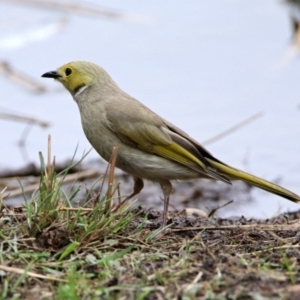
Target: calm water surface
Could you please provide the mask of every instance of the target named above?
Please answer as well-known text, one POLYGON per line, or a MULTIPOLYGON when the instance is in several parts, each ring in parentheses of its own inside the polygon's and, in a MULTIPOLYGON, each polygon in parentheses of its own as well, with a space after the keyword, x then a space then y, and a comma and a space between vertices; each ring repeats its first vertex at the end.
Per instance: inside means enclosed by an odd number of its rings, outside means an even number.
MULTIPOLYGON (((38 151, 46 152, 47 135, 51 133, 53 142, 52 151, 58 161, 70 158, 78 144, 78 157, 91 147, 82 132, 78 110, 70 95, 54 82, 40 78, 41 74, 72 60, 90 60, 104 67, 124 90, 176 125, 180 127, 201 142, 212 137, 235 124, 258 112, 263 112, 263 116, 251 124, 207 147, 215 156, 227 163, 271 180, 281 179, 280 184, 300 194, 300 87, 299 82, 300 66, 299 57, 286 58, 291 36, 288 9, 278 1, 260 1, 256 0, 190 1, 188 6, 181 1, 100 1, 103 6, 120 9, 125 12, 145 17, 144 23, 82 16, 53 10, 48 10, 0 3, 0 58, 8 61, 19 70, 26 73, 55 91, 35 96, 3 77, 0 78, 0 88, 2 92, 0 107, 51 122, 52 126, 46 129, 34 127, 27 139, 27 150, 30 161, 38 162, 38 151), (53 23, 64 18, 67 22, 62 31, 46 39, 25 44, 19 47, 3 47, 8 37, 21 35, 42 24, 53 23)), ((0 120, 1 143, 0 152, 0 167, 19 167, 25 163, 16 144, 24 128, 24 124, 0 120)), ((258 201, 256 206, 241 208, 240 213, 247 215, 271 216, 276 210, 296 209, 297 206, 275 196, 256 190, 254 194, 258 201)), ((93 150, 89 157, 98 156, 93 150)))

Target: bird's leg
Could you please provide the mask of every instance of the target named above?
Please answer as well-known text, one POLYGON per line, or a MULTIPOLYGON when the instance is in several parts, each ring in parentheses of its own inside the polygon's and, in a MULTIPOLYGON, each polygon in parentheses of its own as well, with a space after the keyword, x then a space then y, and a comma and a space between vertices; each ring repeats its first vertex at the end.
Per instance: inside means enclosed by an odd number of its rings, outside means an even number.
POLYGON ((143 180, 141 178, 135 177, 133 175, 134 183, 133 192, 117 205, 116 210, 117 210, 125 203, 139 193, 143 189, 144 185, 143 180))
POLYGON ((162 227, 165 227, 167 224, 167 218, 169 202, 169 198, 172 191, 172 185, 170 181, 165 181, 160 183, 164 196, 164 207, 162 219, 162 227))

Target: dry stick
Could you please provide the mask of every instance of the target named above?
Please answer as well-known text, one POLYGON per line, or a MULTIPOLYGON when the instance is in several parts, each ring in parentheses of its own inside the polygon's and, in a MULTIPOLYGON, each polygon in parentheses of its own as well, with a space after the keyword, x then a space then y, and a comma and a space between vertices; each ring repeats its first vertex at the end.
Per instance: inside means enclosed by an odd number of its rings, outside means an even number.
POLYGON ((56 211, 85 211, 89 212, 95 210, 92 208, 86 208, 80 207, 76 208, 70 207, 60 207, 56 209, 58 210, 56 211))
POLYGON ((210 217, 218 210, 225 207, 234 202, 235 201, 231 200, 229 201, 224 204, 213 209, 208 215, 208 217, 210 217))
POLYGON ((28 153, 26 149, 26 140, 34 124, 30 122, 28 122, 27 126, 25 126, 24 130, 22 132, 20 137, 18 141, 18 146, 22 156, 23 156, 23 159, 27 164, 29 160, 29 156, 28 153))
POLYGON ((45 170, 46 180, 47 185, 47 189, 48 191, 50 190, 51 180, 50 176, 51 176, 51 144, 51 136, 49 133, 48 137, 47 152, 47 166, 45 170))
MULTIPOLYGON (((28 124, 27 125, 24 129, 18 141, 18 145, 21 153, 25 162, 28 162, 29 158, 28 154, 26 150, 25 143, 30 131, 34 125, 37 125, 44 128, 48 127, 51 125, 47 122, 46 122, 36 119, 32 117, 23 116, 12 113, 10 113, 0 112, 0 118, 8 120, 21 122, 25 122, 28 124)), ((1 107, 0 107, 1 110, 3 108, 1 107)))
POLYGON ((7 188, 7 186, 5 186, 0 193, 0 197, 3 195, 7 188))
POLYGON ((115 146, 114 145, 111 157, 109 162, 110 164, 109 180, 108 187, 107 197, 110 198, 112 197, 112 191, 114 180, 114 173, 116 161, 117 155, 117 149, 119 149, 115 146))
POLYGON ((104 8, 97 5, 94 5, 77 1, 70 2, 54 0, 43 1, 37 0, 9 0, 9 3, 14 2, 19 3, 23 5, 32 5, 44 8, 48 10, 51 9, 68 11, 72 13, 75 13, 90 16, 99 16, 109 18, 121 19, 123 20, 136 22, 143 23, 150 23, 150 21, 147 17, 143 17, 143 16, 120 12, 115 10, 104 8))
MULTIPOLYGON (((80 171, 80 172, 68 175, 65 177, 64 182, 65 183, 71 182, 77 179, 90 178, 96 177, 99 176, 99 172, 95 170, 88 170, 84 171, 80 171)), ((10 198, 22 195, 24 193, 22 192, 27 193, 32 192, 38 189, 39 187, 39 183, 37 183, 24 187, 25 188, 20 188, 10 191, 9 192, 9 198, 10 198)), ((62 176, 58 176, 58 180, 59 179, 65 176, 60 175, 62 176)))
POLYGON ((247 253, 246 254, 246 255, 253 254, 257 254, 267 251, 280 250, 294 248, 299 248, 300 246, 299 244, 293 244, 295 245, 289 244, 287 245, 280 246, 274 247, 270 247, 272 248, 267 247, 267 248, 255 251, 254 251, 247 253))
POLYGON ((48 138, 47 149, 48 149, 47 154, 47 161, 46 165, 44 169, 45 179, 46 177, 46 183, 47 191, 49 191, 49 175, 48 170, 49 164, 48 166, 49 160, 49 136, 48 134, 48 138))
MULTIPOLYGON (((109 161, 110 166, 109 177, 108 188, 106 196, 106 200, 104 210, 106 212, 111 213, 111 209, 113 206, 113 197, 112 199, 113 194, 113 190, 115 181, 114 176, 115 164, 116 166, 117 152, 118 148, 119 147, 115 146, 113 148, 111 157, 109 161)), ((90 242, 94 237, 94 235, 92 233, 85 244, 86 245, 90 243, 90 242)))
POLYGON ((4 207, 5 208, 4 202, 4 198, 3 195, 6 189, 7 189, 6 185, 1 192, 0 190, 0 217, 2 217, 3 213, 2 211, 4 207))
POLYGON ((104 185, 107 174, 108 173, 108 169, 109 169, 112 157, 111 155, 111 157, 108 164, 107 165, 105 172, 103 176, 103 180, 101 185, 100 188, 99 192, 97 196, 96 198, 95 196, 94 205, 95 207, 97 203, 97 198, 98 200, 100 196, 104 185))
POLYGON ((31 78, 27 75, 26 74, 22 74, 20 71, 13 69, 9 63, 5 61, 0 61, 0 73, 2 73, 5 77, 9 79, 15 83, 35 93, 41 93, 46 92, 47 88, 43 85, 41 84, 37 81, 31 78))
POLYGON ((47 276, 32 272, 27 271, 24 269, 12 267, 9 267, 4 265, 0 265, 0 269, 5 271, 14 273, 18 274, 22 274, 21 275, 25 273, 27 275, 31 277, 43 279, 54 280, 54 281, 67 282, 67 281, 63 279, 57 278, 51 275, 47 275, 47 276))
POLYGON ((283 238, 282 238, 273 232, 271 231, 268 233, 271 235, 277 240, 282 243, 286 243, 287 241, 283 238))
POLYGON ((254 230, 259 231, 257 230, 266 231, 299 231, 300 227, 300 220, 295 220, 297 221, 289 224, 277 225, 260 225, 262 224, 256 225, 238 225, 218 226, 220 227, 214 226, 202 226, 198 227, 178 228, 171 228, 169 229, 175 232, 190 231, 212 230, 238 230, 249 231, 254 230))
POLYGON ((215 142, 220 139, 221 139, 230 134, 236 131, 242 127, 246 125, 263 116, 263 115, 262 111, 251 116, 239 123, 226 130, 207 140, 201 143, 204 145, 207 145, 215 142))
POLYGON ((116 163, 117 153, 118 147, 114 146, 110 160, 110 167, 109 178, 107 195, 107 199, 108 201, 105 210, 108 211, 112 206, 112 193, 114 185, 115 180, 114 179, 114 172, 116 163))
POLYGON ((10 113, 0 112, 0 118, 3 119, 20 122, 29 123, 40 126, 44 128, 46 128, 50 126, 50 123, 45 121, 40 120, 33 117, 30 117, 13 113, 10 113))
MULTIPOLYGON (((183 293, 186 293, 190 291, 188 290, 191 290, 195 284, 197 284, 199 280, 200 280, 203 275, 203 273, 201 270, 196 276, 192 282, 184 288, 183 293)), ((174 298, 174 300, 176 299, 178 298, 174 298)))
POLYGON ((95 197, 94 206, 97 204, 96 200, 100 197, 104 184, 108 171, 109 167, 109 165, 108 163, 104 174, 102 183, 100 187, 99 194, 98 192, 98 197, 95 197))
MULTIPOLYGON (((40 167, 37 167, 34 163, 30 163, 26 165, 17 169, 7 169, 9 170, 4 169, 2 170, 0 166, 0 185, 4 182, 8 181, 12 183, 16 183, 13 181, 18 181, 19 178, 26 179, 32 179, 29 177, 40 177, 42 171, 40 167)), ((74 160, 73 159, 56 164, 55 155, 51 164, 55 167, 54 170, 58 174, 62 172, 65 172, 67 168, 68 170, 68 174, 72 174, 82 170, 79 166, 78 163, 73 164, 74 160)), ((91 169, 93 168, 88 168, 91 169)))
POLYGON ((51 136, 49 133, 48 138, 48 147, 47 151, 48 149, 47 154, 47 171, 49 175, 51 171, 51 145, 52 147, 51 142, 51 136))
POLYGON ((120 186, 118 183, 117 190, 118 200, 118 204, 119 206, 122 200, 121 199, 121 197, 120 186))
POLYGON ((111 157, 108 164, 107 165, 103 178, 102 185, 101 183, 99 194, 98 192, 98 197, 95 197, 94 206, 96 205, 96 199, 98 199, 101 194, 104 184, 108 171, 109 167, 111 162, 112 156, 111 157))

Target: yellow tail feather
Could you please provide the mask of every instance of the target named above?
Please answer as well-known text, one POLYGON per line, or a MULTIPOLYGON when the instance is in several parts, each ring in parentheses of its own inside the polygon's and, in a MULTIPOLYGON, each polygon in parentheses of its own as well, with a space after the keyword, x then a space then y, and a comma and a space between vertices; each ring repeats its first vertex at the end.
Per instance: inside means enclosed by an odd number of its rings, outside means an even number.
POLYGON ((235 179, 244 181, 248 183, 257 187, 285 198, 294 202, 300 202, 300 198, 299 196, 284 188, 263 179, 242 171, 207 158, 207 159, 212 166, 216 168, 216 170, 222 173, 232 179, 235 179))

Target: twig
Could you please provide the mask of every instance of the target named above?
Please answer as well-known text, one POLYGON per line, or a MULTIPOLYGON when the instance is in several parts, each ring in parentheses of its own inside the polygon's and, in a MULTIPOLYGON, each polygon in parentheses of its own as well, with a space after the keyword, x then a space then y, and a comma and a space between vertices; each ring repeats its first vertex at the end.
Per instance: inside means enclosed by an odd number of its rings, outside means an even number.
MULTIPOLYGON (((46 181, 47 191, 49 191, 49 179, 48 166, 48 162, 43 171, 45 176, 46 181)), ((47 162, 49 158, 48 156, 49 152, 47 152, 47 162)), ((50 145, 48 144, 47 144, 48 147, 50 145)), ((49 138, 49 134, 48 137, 49 138)), ((48 141, 49 144, 49 140, 48 141)))
MULTIPOLYGON (((34 125, 37 125, 43 128, 49 127, 50 125, 49 123, 41 120, 36 119, 32 117, 24 116, 19 115, 14 113, 0 112, 0 118, 3 119, 20 122, 26 122, 27 124, 22 132, 20 137, 18 141, 18 145, 24 161, 27 162, 29 161, 29 157, 26 148, 26 140, 28 136, 30 131, 34 125)), ((0 109, 2 108, 1 106, 0 109)))
POLYGON ((260 231, 258 230, 265 231, 299 231, 300 221, 296 219, 296 222, 291 223, 287 225, 288 224, 278 225, 247 225, 238 225, 218 226, 220 227, 214 226, 202 226, 198 227, 176 228, 171 228, 169 229, 175 232, 192 231, 213 230, 237 230, 250 231, 255 230, 260 231))
MULTIPOLYGON (((64 180, 64 183, 66 183, 74 181, 76 179, 88 178, 92 178, 100 175, 99 174, 96 170, 87 170, 85 171, 81 171, 77 173, 71 174, 66 176, 64 180)), ((39 183, 37 183, 25 187, 16 189, 11 191, 9 191, 9 194, 7 198, 11 198, 22 195, 24 193, 22 192, 27 193, 32 192, 38 189, 39 187, 39 183)), ((62 178, 64 176, 62 175, 63 176, 58 176, 58 179, 62 178)))
POLYGON ((114 175, 115 165, 116 165, 117 153, 118 147, 114 146, 110 160, 110 167, 109 178, 107 194, 107 201, 108 199, 106 210, 107 211, 111 208, 112 204, 112 199, 114 183, 115 183, 114 175))
MULTIPOLYGON (((12 170, 5 170, 7 169, 0 170, 0 181, 14 180, 21 177, 32 176, 40 176, 41 172, 41 171, 40 167, 37 167, 34 163, 31 163, 27 164, 23 167, 18 169, 12 170)), ((57 174, 63 171, 70 166, 71 161, 66 161, 59 164, 54 163, 55 171, 57 174)), ((75 166, 69 170, 68 171, 69 174, 73 173, 77 173, 81 169, 77 166, 75 166)))
POLYGON ((107 197, 110 198, 112 197, 112 191, 114 180, 114 173, 116 161, 117 155, 117 147, 114 146, 113 149, 111 157, 109 162, 110 164, 109 181, 108 186, 107 197))
POLYGON ((195 284, 197 284, 199 280, 200 280, 203 275, 203 273, 204 272, 200 271, 191 283, 188 285, 187 286, 183 291, 183 293, 186 293, 190 291, 188 290, 191 290, 195 284))
POLYGON ((109 18, 120 19, 125 21, 136 22, 146 24, 152 23, 149 17, 132 14, 122 12, 110 9, 99 7, 101 6, 84 3, 78 1, 66 2, 55 0, 42 1, 36 0, 6 0, 6 2, 13 2, 18 3, 24 5, 28 5, 37 6, 48 10, 50 9, 57 10, 70 11, 68 12, 89 16, 93 16, 97 17, 97 16, 109 18))
POLYGON ((226 130, 207 140, 201 143, 204 145, 212 144, 213 143, 236 131, 241 128, 259 118, 262 117, 263 113, 261 112, 260 112, 253 115, 239 123, 226 130))
POLYGON ((3 195, 6 189, 7 189, 6 185, 2 190, 1 192, 0 190, 0 216, 1 218, 3 214, 2 212, 3 208, 5 208, 4 202, 4 198, 3 195))
POLYGON ((49 133, 48 137, 47 150, 47 164, 44 171, 46 180, 47 190, 48 191, 50 190, 51 182, 50 175, 51 177, 51 136, 49 133))
POLYGON ((224 204, 213 209, 212 210, 208 215, 208 217, 210 217, 218 210, 225 207, 234 202, 235 201, 231 200, 229 201, 224 204))
POLYGON ((95 201, 100 197, 104 184, 108 171, 110 165, 108 163, 105 171, 105 172, 103 176, 103 179, 101 184, 100 189, 98 193, 98 195, 99 196, 95 197, 94 205, 95 207, 97 203, 95 201))
POLYGON ((50 174, 51 170, 51 146, 52 148, 51 141, 51 136, 49 133, 48 138, 48 145, 47 149, 48 147, 47 156, 47 169, 48 175, 50 174))
POLYGON ((118 185, 117 188, 118 201, 118 205, 120 205, 120 204, 122 200, 121 201, 121 196, 120 185, 118 185))
POLYGON ((74 208, 76 207, 60 207, 56 210, 61 211, 87 211, 89 212, 94 210, 94 208, 90 208, 78 207, 74 208))
POLYGON ((277 240, 282 243, 286 243, 286 240, 283 238, 282 238, 273 232, 271 231, 268 233, 271 235, 277 240))
POLYGON ((30 92, 37 93, 43 93, 47 91, 47 90, 46 86, 33 79, 26 74, 22 73, 18 70, 13 69, 11 66, 8 62, 4 61, 0 61, 0 73, 2 73, 5 77, 9 79, 15 83, 30 91, 30 92))
POLYGON ((66 280, 55 277, 51 275, 43 275, 36 273, 28 271, 27 271, 24 269, 12 267, 9 267, 4 265, 0 265, 0 269, 5 271, 14 273, 18 274, 22 274, 21 275, 25 273, 27 275, 31 277, 43 279, 54 280, 54 281, 67 282, 66 280))
POLYGON ((19 150, 20 150, 22 156, 25 163, 28 163, 29 159, 29 157, 28 153, 26 149, 26 140, 29 135, 30 132, 34 124, 33 124, 29 122, 22 132, 20 137, 18 141, 19 150))
POLYGON ((45 121, 40 120, 33 117, 30 117, 13 113, 10 113, 0 112, 0 118, 19 122, 23 122, 32 124, 37 125, 41 127, 46 128, 50 126, 50 123, 45 121))
POLYGON ((272 250, 272 251, 276 250, 280 250, 294 248, 300 248, 300 245, 299 244, 291 245, 293 244, 290 244, 281 246, 273 247, 268 247, 264 249, 250 252, 247 254, 256 254, 261 253, 263 252, 272 250))

